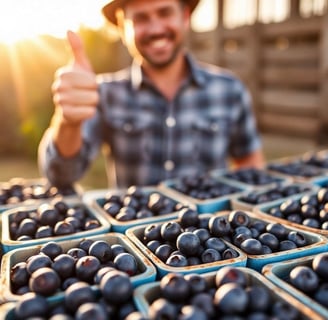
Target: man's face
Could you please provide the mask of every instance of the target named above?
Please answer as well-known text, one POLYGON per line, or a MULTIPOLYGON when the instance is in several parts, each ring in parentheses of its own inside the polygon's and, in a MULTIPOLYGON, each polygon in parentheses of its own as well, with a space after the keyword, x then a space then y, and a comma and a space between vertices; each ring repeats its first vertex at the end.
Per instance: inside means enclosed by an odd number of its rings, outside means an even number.
POLYGON ((183 46, 185 35, 189 27, 189 12, 188 8, 184 6, 177 0, 129 0, 122 13, 122 34, 123 40, 129 51, 132 56, 140 58, 153 67, 160 68, 164 67, 170 64, 181 50, 183 46))

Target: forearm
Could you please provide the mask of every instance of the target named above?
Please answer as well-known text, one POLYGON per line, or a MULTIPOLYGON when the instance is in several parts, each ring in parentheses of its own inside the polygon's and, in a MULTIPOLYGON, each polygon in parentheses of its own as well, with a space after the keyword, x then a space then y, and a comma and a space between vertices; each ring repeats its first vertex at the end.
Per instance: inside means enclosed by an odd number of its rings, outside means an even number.
POLYGON ((64 121, 58 113, 54 115, 51 126, 53 133, 53 141, 58 151, 62 157, 66 158, 70 158, 79 153, 81 149, 83 142, 81 131, 81 123, 72 124, 64 121))
POLYGON ((60 187, 71 186, 81 178, 88 167, 89 161, 87 154, 88 148, 86 144, 82 144, 80 151, 72 157, 66 158, 59 153, 58 149, 54 143, 53 136, 53 128, 49 128, 45 133, 40 143, 38 151, 38 164, 41 175, 46 177, 49 181, 52 184, 60 187))
POLYGON ((256 168, 261 169, 265 166, 265 158, 261 149, 260 149, 253 152, 246 156, 238 158, 233 159, 233 166, 235 169, 244 168, 248 168, 252 167, 256 168))

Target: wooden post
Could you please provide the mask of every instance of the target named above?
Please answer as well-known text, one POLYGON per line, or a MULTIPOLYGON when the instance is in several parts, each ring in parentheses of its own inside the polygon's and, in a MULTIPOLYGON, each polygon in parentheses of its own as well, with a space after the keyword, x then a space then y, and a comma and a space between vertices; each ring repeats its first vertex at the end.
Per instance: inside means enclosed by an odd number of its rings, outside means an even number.
POLYGON ((320 90, 319 107, 319 113, 318 118, 320 122, 319 127, 319 132, 317 142, 320 144, 328 144, 328 12, 327 10, 323 17, 322 23, 321 36, 320 68, 321 82, 320 90))
POLYGON ((290 18, 299 18, 300 16, 300 0, 290 0, 290 18))
POLYGON ((252 95, 254 111, 258 119, 259 126, 261 125, 259 122, 260 108, 258 99, 259 95, 259 71, 261 67, 259 64, 260 62, 260 49, 261 51, 260 44, 261 38, 260 31, 261 31, 259 22, 256 22, 248 27, 248 33, 245 39, 246 43, 245 44, 247 47, 246 52, 245 61, 247 65, 246 76, 246 83, 252 95))
POLYGON ((215 32, 214 32, 216 40, 215 41, 214 51, 214 55, 216 58, 216 62, 215 62, 218 66, 222 66, 222 50, 224 50, 224 49, 222 41, 222 35, 224 31, 224 4, 224 0, 218 0, 218 9, 217 13, 218 17, 218 23, 215 32))

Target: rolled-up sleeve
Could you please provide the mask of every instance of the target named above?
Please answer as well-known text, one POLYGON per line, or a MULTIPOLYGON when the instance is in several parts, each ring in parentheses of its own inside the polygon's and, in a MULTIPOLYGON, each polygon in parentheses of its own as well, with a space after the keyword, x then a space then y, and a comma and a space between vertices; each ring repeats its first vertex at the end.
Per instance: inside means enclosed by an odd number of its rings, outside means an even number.
POLYGON ((101 124, 99 121, 100 118, 98 114, 95 117, 85 122, 83 126, 83 130, 82 134, 83 138, 83 142, 82 147, 78 153, 72 157, 67 158, 62 156, 61 155, 55 145, 53 139, 53 132, 52 128, 48 128, 44 134, 39 145, 38 152, 38 164, 41 175, 47 178, 50 183, 58 187, 64 187, 71 186, 76 182, 81 179, 99 152, 100 146, 102 142, 101 137, 101 124))

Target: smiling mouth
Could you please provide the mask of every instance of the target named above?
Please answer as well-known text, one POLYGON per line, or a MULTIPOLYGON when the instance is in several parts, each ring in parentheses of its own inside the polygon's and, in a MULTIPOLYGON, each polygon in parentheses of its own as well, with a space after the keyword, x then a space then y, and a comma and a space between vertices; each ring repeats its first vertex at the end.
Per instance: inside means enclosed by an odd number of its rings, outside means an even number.
POLYGON ((166 46, 168 42, 168 39, 166 38, 160 38, 162 39, 158 39, 150 41, 149 42, 148 44, 152 47, 158 49, 162 48, 166 46))

